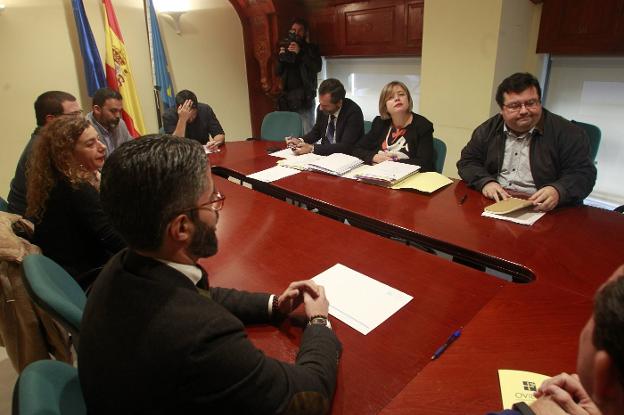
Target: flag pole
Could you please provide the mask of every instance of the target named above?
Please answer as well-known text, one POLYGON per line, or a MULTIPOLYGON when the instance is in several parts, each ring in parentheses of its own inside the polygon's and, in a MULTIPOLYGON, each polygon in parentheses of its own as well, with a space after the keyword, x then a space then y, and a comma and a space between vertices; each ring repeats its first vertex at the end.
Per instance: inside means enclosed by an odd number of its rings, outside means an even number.
POLYGON ((158 124, 159 131, 163 126, 160 93, 160 88, 157 84, 156 69, 155 67, 153 46, 153 34, 151 24, 151 20, 148 15, 148 9, 147 0, 143 0, 144 10, 144 16, 146 25, 147 33, 148 46, 150 53, 151 67, 152 71, 153 87, 153 93, 155 104, 156 113, 158 124))

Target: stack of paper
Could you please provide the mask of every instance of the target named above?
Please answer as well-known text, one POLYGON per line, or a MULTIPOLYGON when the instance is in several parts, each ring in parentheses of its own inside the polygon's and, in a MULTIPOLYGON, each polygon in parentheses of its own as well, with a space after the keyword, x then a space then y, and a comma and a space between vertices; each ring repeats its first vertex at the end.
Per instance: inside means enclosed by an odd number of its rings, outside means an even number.
POLYGON ((335 153, 320 159, 309 164, 309 169, 326 173, 338 176, 341 176, 351 170, 363 164, 363 161, 355 157, 341 153, 335 153))
POLYGON ((313 280, 318 284, 324 286, 325 292, 330 304, 329 309, 330 314, 357 330, 366 335, 386 320, 414 298, 413 297, 347 267, 341 264, 337 264, 314 277, 313 280))
POLYGON ((312 153, 308 153, 302 155, 291 157, 284 159, 278 161, 277 164, 284 167, 287 167, 299 170, 310 170, 310 164, 324 158, 324 156, 319 155, 312 153))
POLYGON ((285 148, 285 149, 269 153, 270 156, 272 156, 280 158, 287 158, 296 157, 296 154, 289 148, 285 148))
POLYGON ((508 198, 508 199, 495 203, 485 208, 481 216, 509 221, 520 224, 529 226, 532 225, 543 216, 545 212, 534 211, 532 202, 527 200, 516 198, 508 198))
POLYGON ((359 173, 356 177, 359 181, 389 187, 397 183, 418 172, 420 166, 403 163, 387 160, 373 166, 363 172, 359 173))
POLYGON ((299 173, 300 171, 293 169, 285 167, 280 166, 276 166, 252 174, 247 177, 251 179, 257 180, 263 182, 270 182, 286 177, 299 173))

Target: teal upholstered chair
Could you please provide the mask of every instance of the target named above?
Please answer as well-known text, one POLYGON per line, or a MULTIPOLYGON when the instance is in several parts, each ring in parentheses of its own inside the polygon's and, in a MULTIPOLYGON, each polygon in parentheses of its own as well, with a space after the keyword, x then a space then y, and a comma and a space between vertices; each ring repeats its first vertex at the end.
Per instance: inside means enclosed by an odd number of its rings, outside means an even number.
POLYGON ((365 119, 364 124, 364 132, 365 134, 369 132, 370 131, 372 126, 372 122, 370 121, 366 121, 365 119))
POLYGON ((262 121, 261 130, 261 137, 263 140, 276 141, 283 141, 286 136, 302 137, 303 133, 303 128, 301 119, 298 113, 285 111, 275 111, 267 114, 262 121))
POLYGON ((6 200, 4 198, 0 197, 0 211, 8 212, 8 204, 6 200))
POLYGON ((589 137, 590 145, 590 154, 593 161, 596 162, 597 153, 599 149, 601 138, 601 130, 597 126, 590 124, 573 120, 572 122, 585 130, 589 137))
POLYGON ((24 279, 26 288, 35 303, 47 312, 71 333, 74 346, 78 351, 80 325, 86 301, 86 295, 76 281, 62 268, 57 263, 43 255, 34 254, 26 256, 23 263, 24 279))
POLYGON ((442 173, 445 161, 447 150, 446 144, 441 140, 433 137, 434 157, 434 166, 437 173, 442 173))
POLYGON ((52 360, 39 360, 28 365, 18 378, 13 394, 13 405, 12 414, 17 415, 83 415, 87 413, 78 377, 77 369, 63 362, 52 360))

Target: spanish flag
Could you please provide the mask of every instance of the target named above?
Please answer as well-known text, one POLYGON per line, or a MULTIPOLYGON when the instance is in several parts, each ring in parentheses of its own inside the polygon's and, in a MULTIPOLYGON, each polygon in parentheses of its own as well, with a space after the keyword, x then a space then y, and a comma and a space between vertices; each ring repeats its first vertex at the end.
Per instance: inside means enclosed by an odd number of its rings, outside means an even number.
POLYGON ((136 92, 135 83, 130 69, 130 65, 125 46, 112 4, 110 0, 103 0, 105 12, 106 52, 106 65, 105 63, 107 82, 108 86, 113 89, 118 91, 123 97, 123 109, 122 116, 131 135, 135 138, 145 133, 145 128, 141 109, 138 97, 136 92))

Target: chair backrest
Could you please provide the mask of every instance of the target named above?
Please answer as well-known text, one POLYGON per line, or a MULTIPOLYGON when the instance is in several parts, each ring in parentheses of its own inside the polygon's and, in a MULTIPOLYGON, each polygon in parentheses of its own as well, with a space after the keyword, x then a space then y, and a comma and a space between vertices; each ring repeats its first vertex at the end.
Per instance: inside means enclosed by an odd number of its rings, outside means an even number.
POLYGON ((0 197, 0 211, 8 212, 8 203, 4 198, 0 197))
POLYGON ((447 147, 445 143, 441 140, 433 137, 434 157, 434 165, 435 169, 438 173, 442 173, 445 162, 446 155, 447 151, 447 147))
POLYGON ((364 124, 364 132, 365 134, 369 132, 372 126, 372 122, 370 121, 366 121, 365 119, 364 124))
POLYGON ((18 378, 13 394, 13 415, 83 415, 87 413, 78 377, 77 369, 65 363, 53 360, 39 360, 28 365, 18 378))
POLYGON ((44 255, 32 254, 25 257, 23 264, 25 285, 34 302, 47 312, 71 333, 74 345, 78 350, 80 324, 86 301, 86 295, 76 281, 62 268, 56 263, 44 255))
POLYGON ((261 130, 261 137, 263 140, 276 141, 284 141, 284 137, 288 136, 299 137, 303 136, 303 128, 301 118, 299 114, 295 112, 283 111, 275 111, 267 114, 262 121, 261 130))
POLYGON ((595 162, 601 139, 601 130, 597 126, 590 124, 573 120, 571 122, 577 125, 585 130, 589 137, 590 147, 590 155, 595 164, 595 162))

